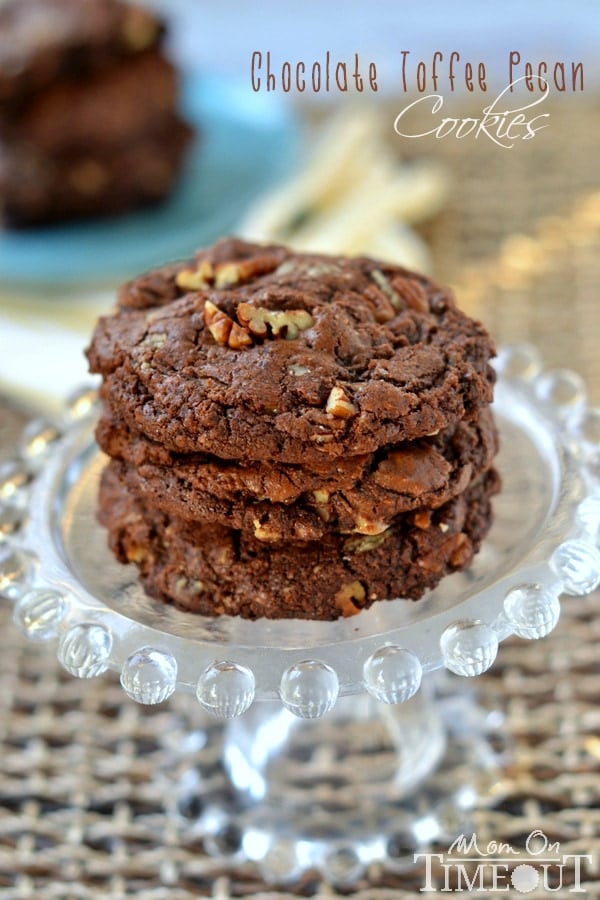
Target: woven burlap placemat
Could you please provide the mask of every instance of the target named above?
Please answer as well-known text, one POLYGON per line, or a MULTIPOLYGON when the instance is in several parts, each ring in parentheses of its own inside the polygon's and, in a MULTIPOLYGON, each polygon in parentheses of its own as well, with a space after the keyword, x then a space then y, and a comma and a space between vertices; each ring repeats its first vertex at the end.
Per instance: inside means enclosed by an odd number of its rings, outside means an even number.
MULTIPOLYGON (((310 877, 293 892, 268 888, 249 866, 225 866, 208 855, 202 841, 179 829, 167 813, 170 802, 162 775, 168 760, 168 743, 185 734, 187 696, 150 710, 127 701, 113 676, 82 683, 63 674, 50 650, 21 641, 11 624, 9 608, 0 611, 0 898, 80 900, 137 897, 141 900, 248 897, 264 900, 301 895, 330 898, 351 893, 362 900, 415 897, 424 883, 422 870, 403 875, 374 869, 353 889, 343 892, 310 877)), ((430 141, 410 150, 438 155, 453 168, 455 189, 447 210, 427 230, 439 277, 454 284, 468 310, 484 318, 500 342, 529 339, 540 346, 548 365, 572 367, 585 376, 593 402, 600 402, 600 355, 595 344, 600 333, 600 203, 595 122, 600 111, 600 100, 565 100, 553 108, 550 127, 534 140, 504 151, 485 141, 430 141)), ((480 840, 507 841, 518 847, 532 830, 540 828, 568 854, 592 854, 593 862, 582 867, 582 887, 590 898, 600 894, 600 613, 598 594, 583 599, 567 598, 558 630, 542 642, 510 641, 502 647, 495 667, 478 681, 483 701, 504 713, 503 731, 512 745, 511 757, 494 789, 496 804, 475 811, 472 823, 480 840)), ((23 419, 5 408, 0 414, 0 445, 7 456, 23 419)), ((558 897, 567 897, 573 873, 567 867, 558 897)), ((203 753, 206 767, 214 763, 210 746, 203 753)))

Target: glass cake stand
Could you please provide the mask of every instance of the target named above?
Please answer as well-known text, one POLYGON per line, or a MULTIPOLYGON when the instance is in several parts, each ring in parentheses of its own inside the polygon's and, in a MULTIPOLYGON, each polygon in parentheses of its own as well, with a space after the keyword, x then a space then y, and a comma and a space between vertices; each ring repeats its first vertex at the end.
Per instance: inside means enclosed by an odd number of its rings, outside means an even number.
POLYGON ((127 696, 142 704, 161 703, 176 691, 196 695, 190 699, 190 740, 173 751, 173 795, 181 825, 204 837, 206 850, 238 860, 254 860, 271 881, 288 882, 315 868, 336 884, 352 884, 372 862, 399 867, 411 865, 415 851, 465 830, 469 807, 493 799, 497 773, 501 714, 480 709, 466 678, 482 674, 494 663, 500 642, 512 633, 528 640, 544 637, 559 619, 560 596, 588 594, 600 583, 600 411, 588 407, 582 379, 567 370, 544 371, 536 351, 525 344, 503 349, 499 357, 495 409, 503 443, 498 461, 505 487, 494 501, 495 524, 469 571, 451 575, 419 602, 383 601, 354 617, 331 622, 210 618, 186 614, 144 595, 132 566, 120 566, 108 552, 106 537, 95 518, 97 482, 104 461, 93 440, 94 392, 83 390, 70 401, 62 423, 31 422, 24 432, 19 458, 0 469, 0 594, 14 602, 14 623, 32 640, 58 642, 58 660, 75 677, 91 678, 116 669, 127 696), (223 788, 210 791, 197 751, 215 731, 213 716, 229 721, 218 729, 223 788))

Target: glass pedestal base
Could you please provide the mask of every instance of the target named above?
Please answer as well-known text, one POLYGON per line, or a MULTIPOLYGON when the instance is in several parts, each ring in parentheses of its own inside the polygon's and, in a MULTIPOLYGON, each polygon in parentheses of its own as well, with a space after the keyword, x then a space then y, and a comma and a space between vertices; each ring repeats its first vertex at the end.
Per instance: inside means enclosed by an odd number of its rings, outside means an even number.
POLYGON ((384 706, 367 695, 343 698, 326 718, 306 722, 294 716, 278 703, 259 703, 221 730, 215 752, 222 761, 217 775, 213 766, 206 773, 194 759, 193 748, 205 745, 206 733, 201 727, 179 753, 175 789, 180 827, 202 838, 208 852, 231 862, 254 861, 267 882, 287 885, 313 870, 331 883, 343 886, 356 882, 372 864, 401 871, 414 866, 414 855, 435 844, 449 844, 459 833, 471 833, 469 811, 476 805, 490 801, 490 786, 498 781, 503 759, 499 712, 479 708, 475 692, 447 679, 432 677, 418 695, 400 706, 384 706))

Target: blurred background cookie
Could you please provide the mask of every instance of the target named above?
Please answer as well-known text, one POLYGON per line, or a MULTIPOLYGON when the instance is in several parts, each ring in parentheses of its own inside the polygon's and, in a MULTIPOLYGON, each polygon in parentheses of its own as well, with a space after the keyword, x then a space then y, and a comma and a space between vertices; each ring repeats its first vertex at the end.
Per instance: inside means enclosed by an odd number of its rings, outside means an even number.
POLYGON ((79 218, 112 215, 162 200, 169 193, 177 178, 192 131, 178 114, 178 73, 163 54, 162 43, 165 31, 163 23, 144 7, 108 0, 8 0, 0 6, 0 215, 7 226, 24 227, 79 218))

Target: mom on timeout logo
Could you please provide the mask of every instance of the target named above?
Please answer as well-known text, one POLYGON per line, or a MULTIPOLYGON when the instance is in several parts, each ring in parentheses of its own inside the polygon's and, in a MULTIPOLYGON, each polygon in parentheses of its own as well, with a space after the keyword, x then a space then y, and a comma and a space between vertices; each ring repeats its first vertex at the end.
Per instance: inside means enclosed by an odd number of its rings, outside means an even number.
POLYGON ((477 893, 486 895, 513 892, 525 894, 535 891, 539 894, 560 892, 587 894, 587 889, 581 886, 581 869, 584 860, 591 864, 593 860, 591 854, 561 853, 559 842, 551 842, 542 830, 536 829, 528 835, 524 849, 515 849, 508 843, 492 841, 480 847, 475 833, 468 836, 461 834, 450 846, 447 853, 415 853, 414 863, 425 863, 425 882, 419 891, 439 893, 477 893))

